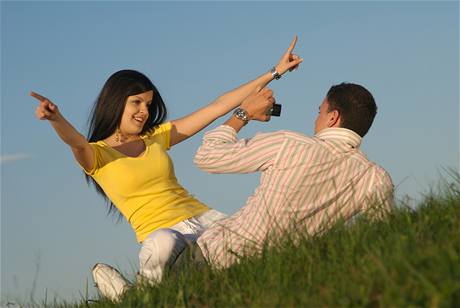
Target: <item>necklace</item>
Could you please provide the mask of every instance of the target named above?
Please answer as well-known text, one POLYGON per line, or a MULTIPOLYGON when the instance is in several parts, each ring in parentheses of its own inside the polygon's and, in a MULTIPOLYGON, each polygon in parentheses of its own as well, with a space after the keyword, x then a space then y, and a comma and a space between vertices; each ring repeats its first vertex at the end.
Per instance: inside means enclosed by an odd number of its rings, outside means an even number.
POLYGON ((139 135, 131 136, 128 135, 128 136, 122 134, 118 128, 117 130, 114 137, 115 142, 116 142, 121 144, 133 141, 139 139, 139 135))

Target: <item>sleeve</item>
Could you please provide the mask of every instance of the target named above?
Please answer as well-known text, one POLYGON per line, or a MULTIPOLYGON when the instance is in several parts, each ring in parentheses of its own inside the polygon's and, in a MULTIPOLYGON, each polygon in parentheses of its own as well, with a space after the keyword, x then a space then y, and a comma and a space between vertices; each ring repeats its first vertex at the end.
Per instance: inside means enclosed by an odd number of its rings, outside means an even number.
POLYGON ((369 206, 366 211, 369 217, 375 219, 381 219, 385 217, 393 210, 395 206, 394 193, 394 186, 390 176, 385 170, 380 170, 379 175, 375 179, 375 180, 370 187, 368 194, 369 206))
POLYGON ((103 165, 102 152, 101 147, 95 143, 89 143, 93 150, 94 159, 94 163, 93 167, 89 170, 86 169, 81 165, 77 162, 82 169, 86 174, 91 176, 95 174, 103 165))
POLYGON ((167 122, 157 126, 146 134, 148 138, 155 138, 158 143, 160 143, 165 150, 169 150, 170 148, 170 138, 171 134, 172 124, 171 122, 167 122))
POLYGON ((266 133, 258 133, 253 138, 237 140, 236 132, 231 126, 223 125, 205 134, 202 144, 195 155, 194 162, 199 168, 210 173, 248 173, 258 171, 262 171, 274 165, 277 156, 283 144, 284 136, 284 132, 266 133))

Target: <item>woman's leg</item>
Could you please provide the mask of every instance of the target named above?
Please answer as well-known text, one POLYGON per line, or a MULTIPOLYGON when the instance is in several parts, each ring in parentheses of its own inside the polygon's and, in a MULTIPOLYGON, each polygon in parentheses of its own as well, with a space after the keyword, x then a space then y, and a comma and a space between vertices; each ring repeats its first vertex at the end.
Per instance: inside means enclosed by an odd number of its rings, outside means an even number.
POLYGON ((186 239, 184 235, 176 230, 168 229, 160 229, 153 232, 143 241, 141 249, 139 253, 140 268, 139 273, 142 279, 146 279, 150 282, 157 283, 161 282, 166 267, 171 264, 184 249, 186 246, 186 239))
POLYGON ((211 226, 211 225, 228 217, 229 216, 225 214, 213 209, 209 209, 211 210, 207 211, 199 216, 193 217, 193 219, 196 219, 202 227, 201 231, 199 235, 211 226))
POLYGON ((214 223, 228 216, 212 209, 200 215, 185 220, 175 225, 170 228, 160 229, 153 232, 144 240, 139 254, 140 266, 139 272, 141 279, 145 278, 152 282, 161 282, 166 268, 168 268, 185 248, 188 242, 195 242, 204 230, 214 223))
POLYGON ((214 224, 228 217, 227 215, 213 209, 211 209, 202 214, 183 221, 177 230, 181 232, 186 236, 189 243, 190 243, 179 255, 171 266, 173 271, 180 272, 184 267, 184 263, 192 262, 196 268, 200 268, 206 264, 206 260, 205 260, 201 250, 195 243, 200 235, 208 228, 214 224))

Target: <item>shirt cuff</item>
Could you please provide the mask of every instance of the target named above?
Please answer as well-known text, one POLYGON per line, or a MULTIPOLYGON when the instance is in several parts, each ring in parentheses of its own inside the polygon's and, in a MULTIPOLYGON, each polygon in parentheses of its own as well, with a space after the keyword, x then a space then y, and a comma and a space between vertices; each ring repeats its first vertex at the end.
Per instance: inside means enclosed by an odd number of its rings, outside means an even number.
POLYGON ((227 125, 221 125, 215 129, 205 133, 204 138, 205 141, 218 139, 219 140, 230 143, 236 143, 237 141, 237 134, 236 130, 232 127, 227 125))

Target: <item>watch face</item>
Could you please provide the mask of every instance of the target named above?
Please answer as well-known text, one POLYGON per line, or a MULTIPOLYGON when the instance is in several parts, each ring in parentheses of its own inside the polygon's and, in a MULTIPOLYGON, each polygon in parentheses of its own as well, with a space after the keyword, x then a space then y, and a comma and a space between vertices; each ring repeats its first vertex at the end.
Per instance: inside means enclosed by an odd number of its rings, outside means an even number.
POLYGON ((248 121, 248 118, 246 113, 245 110, 238 108, 235 112, 236 117, 244 121, 248 121))

